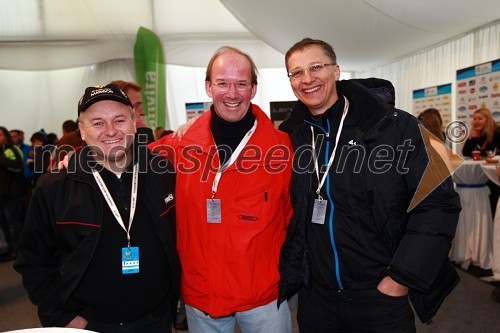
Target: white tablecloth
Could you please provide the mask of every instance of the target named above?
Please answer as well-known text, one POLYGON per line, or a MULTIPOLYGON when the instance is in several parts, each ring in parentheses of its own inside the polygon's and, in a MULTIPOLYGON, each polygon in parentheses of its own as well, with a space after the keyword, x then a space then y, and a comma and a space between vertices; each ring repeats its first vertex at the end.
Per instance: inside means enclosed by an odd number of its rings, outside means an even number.
POLYGON ((500 186, 500 181, 499 177, 497 173, 497 166, 499 166, 500 168, 500 163, 495 164, 485 163, 480 163, 481 167, 487 178, 493 182, 498 186, 500 186))
POLYGON ((462 263, 462 268, 467 269, 471 263, 484 269, 488 269, 492 268, 492 218, 489 198, 490 190, 485 184, 488 180, 481 167, 484 161, 477 161, 467 160, 451 175, 457 186, 456 189, 460 196, 462 206, 462 210, 460 214, 455 237, 453 241, 450 253, 450 259, 458 263, 462 263))
MULTIPOLYGON (((500 200, 498 200, 493 224, 492 255, 492 269, 493 275, 492 280, 500 281, 500 200)), ((481 168, 487 177, 498 186, 500 186, 500 181, 499 177, 497 173, 497 165, 500 165, 500 164, 481 164, 481 168)))

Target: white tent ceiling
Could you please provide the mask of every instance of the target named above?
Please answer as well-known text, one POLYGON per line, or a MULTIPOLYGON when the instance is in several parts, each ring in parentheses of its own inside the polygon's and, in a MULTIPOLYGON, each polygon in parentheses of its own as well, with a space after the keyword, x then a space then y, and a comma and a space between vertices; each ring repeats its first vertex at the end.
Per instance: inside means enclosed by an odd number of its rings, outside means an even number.
POLYGON ((219 47, 227 44, 239 47, 251 53, 263 67, 282 67, 282 55, 246 30, 218 0, 78 0, 0 0, 0 69, 27 70, 40 70, 68 68, 94 64, 114 59, 133 58, 133 47, 138 27, 143 26, 156 32, 164 44, 166 63, 179 65, 205 67, 212 53, 219 47))
POLYGON ((348 71, 362 71, 374 66, 383 64, 429 46, 446 40, 481 26, 500 19, 500 0, 494 0, 354 0, 321 0, 305 1, 285 0, 259 1, 237 0, 220 0, 248 30, 284 54, 291 45, 306 36, 325 40, 334 46, 342 69, 348 71))
POLYGON ((237 46, 251 54, 259 67, 283 67, 283 54, 295 42, 306 36, 327 40, 335 47, 342 69, 346 71, 361 71, 435 44, 494 21, 500 19, 500 0, 418 0, 313 0, 307 1, 285 0, 122 0, 0 0, 0 69, 23 70, 43 70, 69 68, 98 63, 114 59, 132 58, 135 35, 140 25, 155 31, 164 43, 166 62, 170 64, 204 67, 214 50, 224 44, 237 46))

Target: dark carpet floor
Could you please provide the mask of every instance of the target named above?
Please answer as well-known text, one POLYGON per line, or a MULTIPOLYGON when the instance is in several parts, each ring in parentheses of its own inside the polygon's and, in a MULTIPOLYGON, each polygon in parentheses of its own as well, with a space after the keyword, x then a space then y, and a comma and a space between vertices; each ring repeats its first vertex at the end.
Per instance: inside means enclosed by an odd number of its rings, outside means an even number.
MULTIPOLYGON (((491 283, 483 282, 480 277, 491 275, 491 271, 486 271, 472 265, 467 272, 457 267, 462 281, 444 302, 432 325, 425 325, 417 322, 417 332, 422 333, 491 333, 500 332, 500 303, 495 302, 490 298, 490 294, 494 287, 491 283)), ((30 303, 22 286, 20 276, 12 268, 13 261, 5 263, 0 263, 0 332, 27 328, 40 327, 35 307, 30 303)), ((292 312, 294 320, 293 325, 293 333, 299 333, 295 319, 295 312, 293 308, 292 312)))

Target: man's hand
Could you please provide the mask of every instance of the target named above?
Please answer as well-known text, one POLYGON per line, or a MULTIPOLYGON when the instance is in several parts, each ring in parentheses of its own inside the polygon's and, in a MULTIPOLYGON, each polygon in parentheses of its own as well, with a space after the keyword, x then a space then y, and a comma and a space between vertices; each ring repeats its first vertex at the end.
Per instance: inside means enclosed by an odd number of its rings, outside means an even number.
POLYGON ((402 285, 393 280, 390 276, 385 276, 378 285, 377 288, 380 292, 386 295, 396 297, 404 296, 408 294, 408 287, 402 285))
POLYGON ((180 126, 176 129, 172 135, 172 138, 178 137, 178 140, 180 140, 190 127, 199 117, 200 116, 196 116, 196 117, 191 118, 188 122, 180 126))
POLYGON ((62 171, 63 170, 68 168, 69 160, 69 159, 74 152, 73 151, 69 151, 67 155, 60 161, 58 163, 58 167, 57 165, 58 170, 62 171))
POLYGON ((66 325, 67 328, 72 328, 83 329, 87 326, 87 322, 88 323, 86 319, 80 316, 76 316, 71 322, 66 325))

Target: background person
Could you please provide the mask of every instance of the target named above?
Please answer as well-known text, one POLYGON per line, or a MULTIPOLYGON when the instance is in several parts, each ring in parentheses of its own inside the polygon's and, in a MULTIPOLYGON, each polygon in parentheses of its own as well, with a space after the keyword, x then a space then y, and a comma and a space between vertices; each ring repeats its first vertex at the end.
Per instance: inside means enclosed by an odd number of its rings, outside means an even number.
MULTIPOLYGON (((496 124, 489 109, 485 108, 481 108, 474 112, 471 124, 472 128, 469 132, 469 137, 465 142, 462 151, 463 156, 472 157, 472 151, 480 151, 481 156, 487 156, 489 153, 500 154, 500 126, 496 124)), ((492 216, 495 216, 497 202, 500 195, 500 190, 497 185, 490 180, 488 180, 487 185, 490 190, 489 198, 492 214, 492 216)))
POLYGON ((15 260, 19 244, 19 239, 22 227, 23 219, 23 202, 22 200, 26 193, 26 188, 23 171, 23 155, 21 149, 13 143, 9 131, 4 127, 0 126, 0 227, 2 229, 9 247, 8 251, 4 250, 0 257, 0 262, 15 260))
POLYGON ((52 153, 53 145, 47 145, 47 134, 42 128, 40 131, 34 132, 30 138, 33 150, 32 151, 32 156, 28 159, 27 164, 34 172, 34 185, 36 185, 38 179, 50 169, 50 161, 52 153))
POLYGON ((443 131, 443 124, 441 116, 438 110, 434 108, 429 108, 420 113, 417 119, 421 122, 424 127, 440 140, 444 143, 446 141, 445 134, 443 131))
POLYGON ((471 124, 472 128, 469 132, 469 136, 464 145, 462 151, 463 156, 472 157, 472 151, 479 150, 482 156, 487 156, 487 151, 500 153, 500 127, 495 122, 489 109, 485 108, 481 108, 474 112, 471 124))
POLYGON ((31 145, 27 145, 24 141, 25 139, 24 135, 24 131, 17 129, 13 129, 15 130, 10 130, 11 137, 14 144, 18 145, 23 153, 23 169, 25 178, 28 182, 32 182, 34 178, 34 174, 32 169, 27 166, 27 161, 30 157, 31 152, 33 149, 31 145))
POLYGON ((306 38, 291 47, 284 58, 292 89, 299 100, 288 119, 280 126, 290 133, 295 152, 292 185, 292 199, 294 211, 280 259, 280 299, 288 298, 298 290, 298 323, 301 332, 415 332, 414 316, 408 300, 409 296, 418 315, 425 323, 433 317, 442 301, 458 282, 458 275, 447 259, 458 218, 460 203, 449 178, 409 212, 409 205, 426 169, 428 158, 417 121, 413 116, 394 107, 393 87, 388 81, 377 79, 339 81, 340 71, 333 48, 324 41, 306 38), (388 158, 381 164, 377 164, 372 152, 388 158))
POLYGON ((57 168, 58 163, 70 152, 73 152, 80 148, 85 144, 81 137, 78 130, 78 125, 75 121, 71 120, 65 120, 62 125, 62 129, 63 135, 59 140, 53 153, 51 157, 51 168, 57 168))
POLYGON ((143 107, 143 101, 141 91, 142 91, 142 87, 134 82, 130 82, 121 80, 116 80, 109 83, 116 86, 127 94, 133 105, 134 110, 136 114, 136 122, 137 134, 138 142, 144 144, 150 143, 154 141, 155 137, 152 129, 148 127, 144 119, 142 118, 145 114, 143 107))
POLYGON ((53 133, 48 133, 46 137, 46 144, 49 145, 55 146, 58 142, 59 140, 57 134, 53 133))
POLYGON ((34 177, 35 179, 34 171, 28 164, 28 159, 32 158, 33 154, 33 147, 24 143, 24 132, 18 129, 14 129, 9 131, 12 139, 12 142, 20 148, 23 154, 23 172, 24 178, 25 194, 22 200, 23 206, 22 221, 24 221, 25 214, 30 201, 34 185, 34 177))
POLYGON ((161 135, 165 130, 164 127, 160 126, 157 126, 154 130, 154 135, 155 141, 159 139, 160 139, 161 135))
POLYGON ((172 130, 165 130, 161 133, 160 138, 164 138, 162 137, 167 136, 174 133, 174 131, 172 130))

